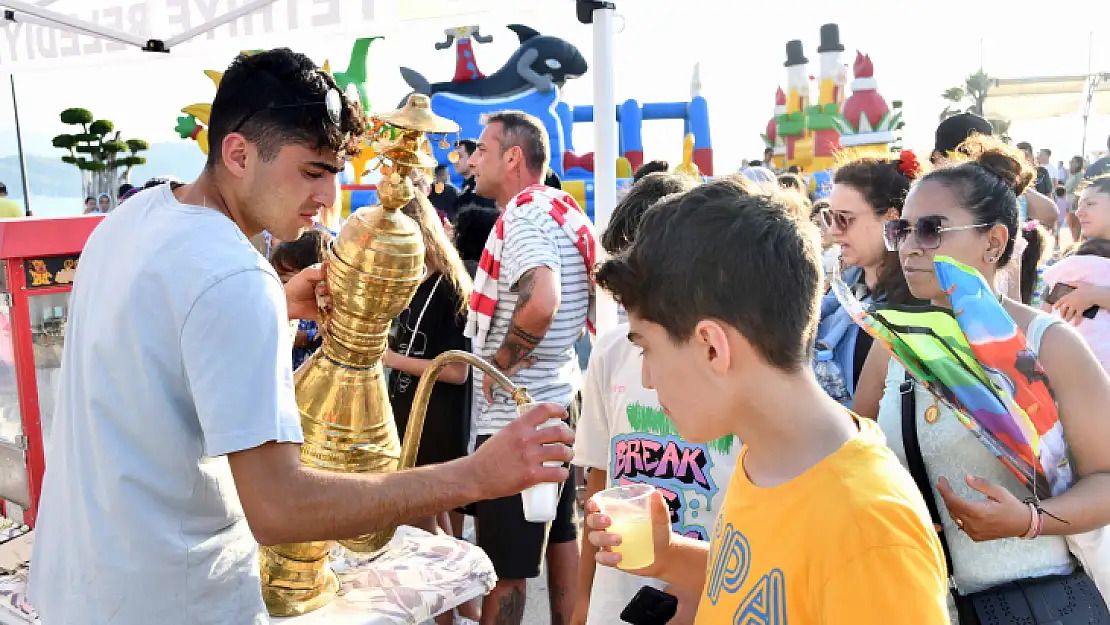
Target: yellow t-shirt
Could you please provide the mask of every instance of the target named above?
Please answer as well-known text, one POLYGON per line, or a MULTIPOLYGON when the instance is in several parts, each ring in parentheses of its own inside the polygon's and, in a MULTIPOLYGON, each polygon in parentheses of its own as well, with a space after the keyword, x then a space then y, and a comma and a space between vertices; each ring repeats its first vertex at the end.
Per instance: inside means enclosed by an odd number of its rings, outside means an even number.
POLYGON ((0 198, 0 218, 11 218, 24 217, 25 213, 22 206, 18 203, 12 200, 5 198, 0 198))
POLYGON ((947 578, 942 549, 916 485, 888 448, 875 422, 859 418, 860 434, 796 479, 772 488, 759 488, 751 483, 742 467, 746 446, 741 454, 714 530, 706 581, 697 616, 696 625, 744 624, 749 625, 868 624, 947 625, 947 578))

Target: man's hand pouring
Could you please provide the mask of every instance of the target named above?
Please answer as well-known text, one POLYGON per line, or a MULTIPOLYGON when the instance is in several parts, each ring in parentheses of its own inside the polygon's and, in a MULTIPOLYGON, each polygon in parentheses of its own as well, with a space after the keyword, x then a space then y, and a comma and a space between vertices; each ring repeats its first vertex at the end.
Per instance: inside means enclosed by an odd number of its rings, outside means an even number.
POLYGON ((550 419, 566 420, 566 411, 555 404, 538 404, 488 440, 471 455, 459 461, 466 464, 467 470, 480 495, 479 500, 493 499, 515 495, 534 485, 547 482, 565 483, 569 475, 568 463, 573 459, 574 432, 565 424, 537 429, 550 419), (544 462, 559 462, 561 466, 544 466, 544 462))

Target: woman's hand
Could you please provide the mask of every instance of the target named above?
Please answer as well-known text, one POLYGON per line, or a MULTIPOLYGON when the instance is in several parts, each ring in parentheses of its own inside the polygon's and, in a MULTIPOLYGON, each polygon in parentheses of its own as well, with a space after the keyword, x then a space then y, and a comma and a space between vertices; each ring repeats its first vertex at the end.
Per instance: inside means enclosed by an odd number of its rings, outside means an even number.
MULTIPOLYGON (((654 559, 652 564, 642 569, 627 571, 635 575, 656 578, 660 578, 666 567, 666 556, 671 544, 672 532, 669 509, 661 492, 657 490, 651 494, 651 510, 653 531, 654 559)), ((621 544, 621 536, 606 530, 612 525, 612 519, 603 513, 596 502, 592 498, 586 502, 585 511, 587 515, 585 524, 588 531, 587 539, 595 546, 599 548, 595 558, 598 563, 611 567, 618 567, 622 559, 622 555, 612 551, 612 547, 621 544)))
POLYGON ((387 368, 396 369, 395 363, 395 359, 397 355, 387 344, 386 350, 382 358, 382 365, 387 368))
POLYGON ((289 318, 319 321, 321 307, 326 310, 331 308, 331 298, 327 288, 326 277, 327 271, 326 264, 317 264, 303 270, 292 277, 285 285, 285 291, 289 318))
POLYGON ((981 478, 970 476, 966 476, 966 484, 989 498, 985 501, 980 501, 962 498, 954 492, 946 479, 942 476, 937 483, 938 491, 942 497, 955 524, 972 539, 978 542, 982 542, 1004 538, 1022 537, 1029 530, 1031 521, 1029 507, 1003 487, 981 478))

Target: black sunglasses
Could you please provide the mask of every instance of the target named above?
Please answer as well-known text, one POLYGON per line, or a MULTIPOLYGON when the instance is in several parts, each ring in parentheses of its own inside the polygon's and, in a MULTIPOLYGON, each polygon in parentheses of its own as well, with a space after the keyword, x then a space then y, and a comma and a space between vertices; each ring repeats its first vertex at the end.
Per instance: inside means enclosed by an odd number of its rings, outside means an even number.
POLYGON ((897 251, 907 239, 911 233, 915 235, 916 240, 921 249, 930 250, 936 249, 940 246, 942 232, 957 231, 989 227, 993 225, 988 223, 962 226, 943 226, 943 216, 921 216, 914 225, 904 219, 889 220, 884 223, 883 234, 885 246, 888 251, 897 251))
MULTIPOLYGON (((279 105, 271 104, 251 111, 240 120, 230 132, 235 133, 239 131, 250 118, 261 111, 324 105, 330 121, 337 126, 341 123, 344 104, 344 98, 337 89, 331 88, 326 94, 325 99, 321 102, 305 102, 279 105)), ((357 99, 357 90, 353 84, 348 87, 348 100, 353 96, 357 99)))

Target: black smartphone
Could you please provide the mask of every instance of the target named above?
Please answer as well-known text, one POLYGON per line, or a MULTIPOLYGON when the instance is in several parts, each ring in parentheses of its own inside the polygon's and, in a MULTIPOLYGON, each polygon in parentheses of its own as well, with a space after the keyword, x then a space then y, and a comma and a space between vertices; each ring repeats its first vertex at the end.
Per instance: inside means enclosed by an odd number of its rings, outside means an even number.
POLYGON ((1044 295, 1043 300, 1046 303, 1050 305, 1054 305, 1064 296, 1074 291, 1076 287, 1060 282, 1053 286, 1051 290, 1044 295))
POLYGON ((644 585, 619 615, 622 621, 634 625, 664 625, 674 617, 677 611, 677 598, 670 594, 650 586, 644 585))
MULTIPOLYGON (((1076 287, 1060 282, 1056 284, 1051 290, 1046 292, 1042 298, 1045 304, 1054 305, 1064 296, 1074 291, 1076 287)), ((1082 316, 1088 319, 1094 319, 1099 310, 1099 306, 1093 306, 1083 311, 1082 316)))

